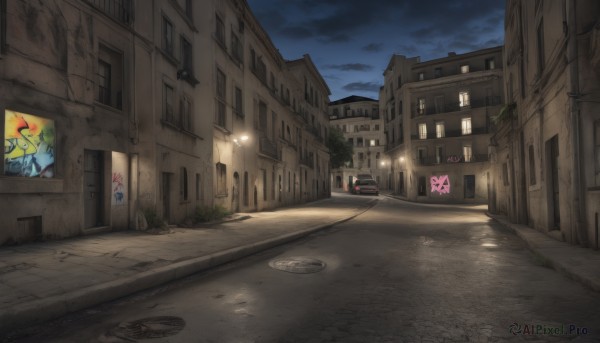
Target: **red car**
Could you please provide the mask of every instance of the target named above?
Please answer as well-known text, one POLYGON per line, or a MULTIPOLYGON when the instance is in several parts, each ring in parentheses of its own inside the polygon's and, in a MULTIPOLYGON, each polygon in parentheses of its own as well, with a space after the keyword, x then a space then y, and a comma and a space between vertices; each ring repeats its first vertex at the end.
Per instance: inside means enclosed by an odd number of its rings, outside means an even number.
POLYGON ((376 181, 371 179, 363 179, 361 180, 356 180, 351 190, 352 194, 372 194, 379 195, 379 189, 376 181))

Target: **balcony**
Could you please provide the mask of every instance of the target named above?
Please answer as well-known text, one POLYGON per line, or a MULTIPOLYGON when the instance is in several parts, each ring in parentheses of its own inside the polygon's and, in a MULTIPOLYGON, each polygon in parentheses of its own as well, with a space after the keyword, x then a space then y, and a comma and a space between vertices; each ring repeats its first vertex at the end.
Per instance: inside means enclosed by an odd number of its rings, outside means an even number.
POLYGON ((479 127, 477 128, 472 128, 471 133, 469 134, 463 134, 461 129, 455 130, 445 130, 445 137, 437 137, 436 132, 428 132, 425 139, 420 138, 420 135, 416 134, 411 135, 411 140, 422 140, 437 139, 450 138, 467 136, 474 135, 485 134, 489 134, 490 130, 486 127, 479 127))
POLYGON ((487 154, 476 154, 467 156, 463 155, 453 155, 433 156, 429 156, 415 159, 416 164, 420 166, 430 166, 444 164, 472 163, 483 162, 487 162, 489 159, 487 154))
POLYGON ((277 144, 269 140, 268 137, 264 136, 260 136, 259 141, 259 152, 264 155, 274 159, 276 160, 280 160, 278 151, 277 146, 277 144))
POLYGON ((430 104, 424 108, 419 108, 417 104, 412 104, 412 118, 424 115, 430 115, 453 112, 460 111, 477 108, 501 105, 502 104, 500 96, 491 96, 477 99, 471 99, 468 105, 462 107, 460 102, 449 103, 445 103, 437 106, 430 104))
POLYGON ((122 23, 127 25, 131 23, 133 19, 132 14, 132 4, 131 0, 84 0, 110 17, 122 23))
POLYGON ((299 163, 312 169, 314 169, 314 163, 313 156, 309 155, 310 156, 300 156, 299 163))

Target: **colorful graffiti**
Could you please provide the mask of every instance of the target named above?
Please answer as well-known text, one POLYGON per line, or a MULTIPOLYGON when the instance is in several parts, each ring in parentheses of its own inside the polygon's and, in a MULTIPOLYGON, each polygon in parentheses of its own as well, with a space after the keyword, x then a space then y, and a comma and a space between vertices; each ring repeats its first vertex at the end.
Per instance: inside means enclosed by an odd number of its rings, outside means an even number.
POLYGON ((4 155, 5 175, 13 176, 54 178, 55 145, 55 130, 54 121, 36 116, 17 112, 9 110, 5 110, 5 146, 4 155))
POLYGON ((431 176, 430 181, 431 189, 431 193, 448 194, 450 193, 450 183, 448 175, 443 175, 441 176, 431 176))
POLYGON ((124 179, 122 174, 118 172, 112 174, 112 190, 115 203, 115 204, 120 205, 125 203, 125 198, 124 193, 125 195, 124 189, 125 191, 124 184, 124 179))

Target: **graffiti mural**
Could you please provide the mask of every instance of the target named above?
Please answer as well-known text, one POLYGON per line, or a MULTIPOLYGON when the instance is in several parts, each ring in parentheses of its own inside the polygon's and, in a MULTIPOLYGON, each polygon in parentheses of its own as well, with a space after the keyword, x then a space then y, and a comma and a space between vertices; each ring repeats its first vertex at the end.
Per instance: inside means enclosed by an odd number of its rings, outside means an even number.
POLYGON ((113 173, 112 178, 112 189, 114 200, 113 204, 120 205, 125 203, 125 195, 124 189, 125 191, 124 184, 124 179, 122 174, 117 172, 118 173, 113 173))
POLYGON ((450 183, 448 175, 443 175, 441 176, 431 176, 430 181, 431 189, 431 193, 448 194, 450 193, 450 183))
POLYGON ((6 110, 5 115, 5 148, 4 155, 5 175, 28 177, 39 177, 50 178, 54 177, 55 145, 55 130, 54 121, 37 116, 6 110))

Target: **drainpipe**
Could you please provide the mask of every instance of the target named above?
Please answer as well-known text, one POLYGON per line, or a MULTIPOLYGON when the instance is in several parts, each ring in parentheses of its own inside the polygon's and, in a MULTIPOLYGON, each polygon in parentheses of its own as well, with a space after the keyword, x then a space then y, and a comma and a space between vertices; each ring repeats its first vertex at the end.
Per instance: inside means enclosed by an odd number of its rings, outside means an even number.
POLYGON ((568 5, 568 36, 567 59, 569 66, 568 72, 569 76, 569 93, 568 91, 569 101, 571 126, 572 130, 571 152, 573 156, 572 163, 572 181, 571 186, 573 213, 575 216, 575 220, 571 220, 574 225, 571 236, 571 242, 574 242, 573 231, 575 231, 576 239, 581 246, 588 247, 588 240, 586 228, 585 207, 585 201, 582 190, 583 184, 581 174, 582 170, 581 165, 580 126, 580 110, 577 100, 580 96, 579 91, 579 75, 578 52, 577 35, 576 4, 576 0, 569 0, 568 5))

